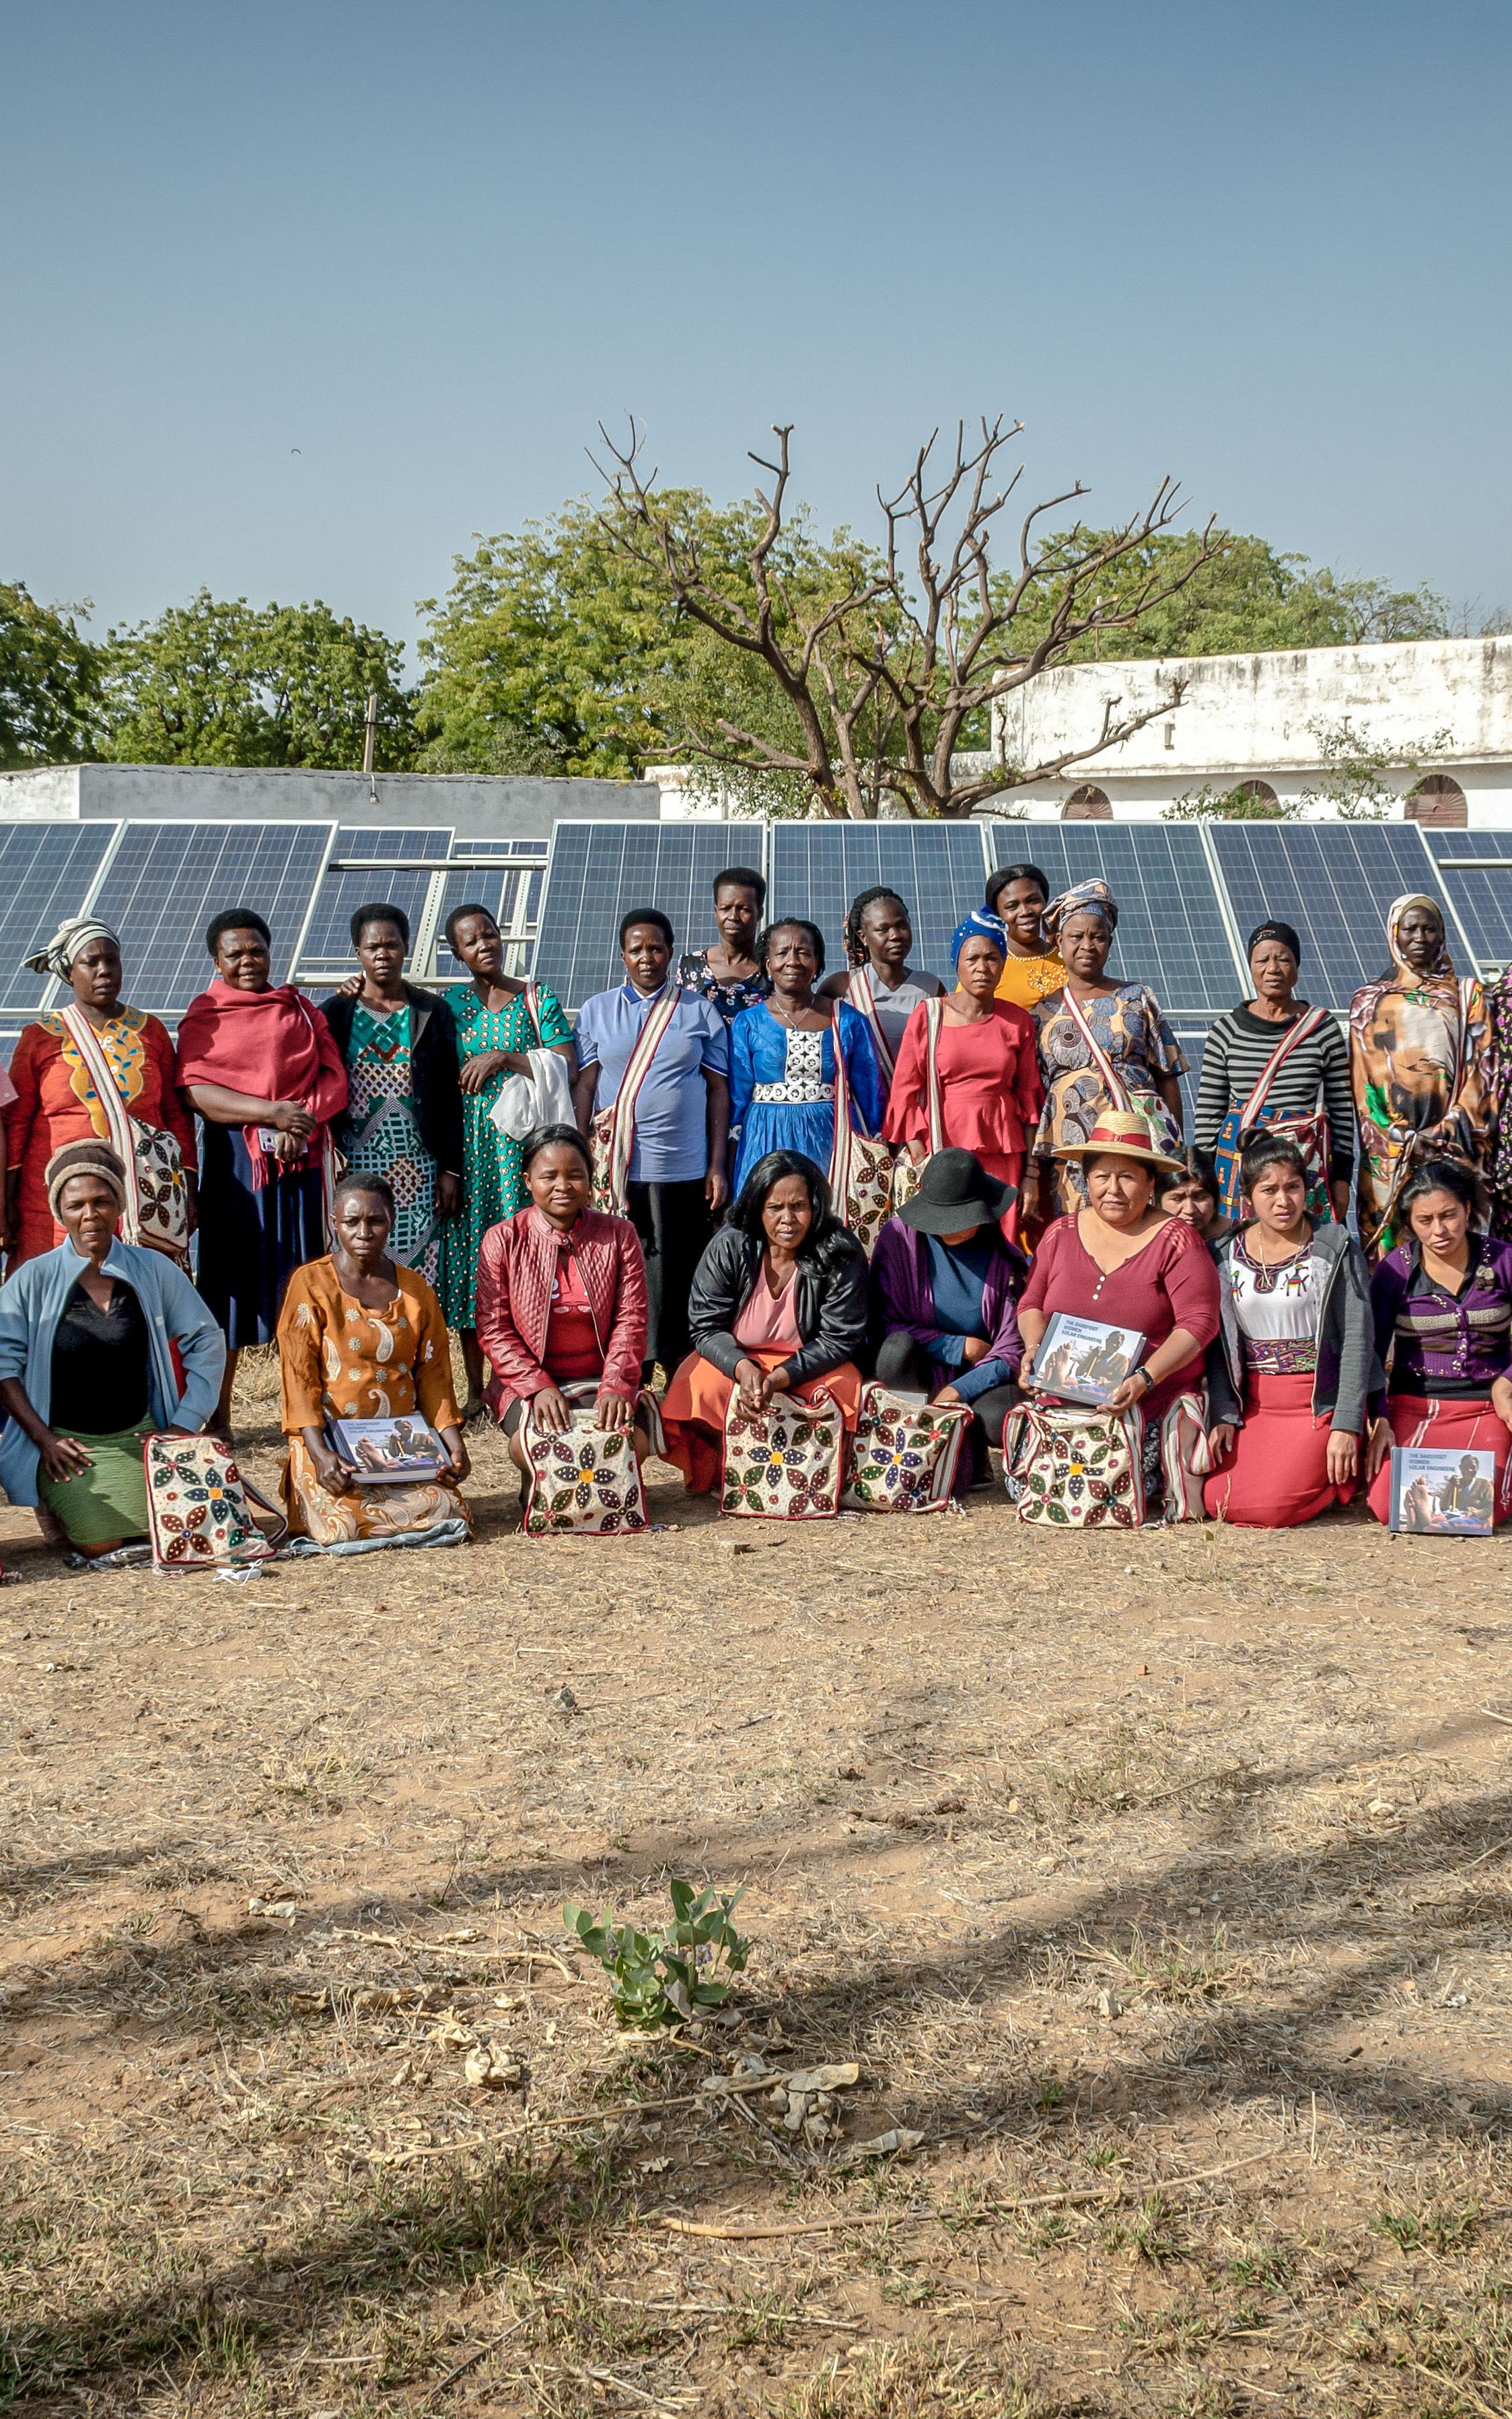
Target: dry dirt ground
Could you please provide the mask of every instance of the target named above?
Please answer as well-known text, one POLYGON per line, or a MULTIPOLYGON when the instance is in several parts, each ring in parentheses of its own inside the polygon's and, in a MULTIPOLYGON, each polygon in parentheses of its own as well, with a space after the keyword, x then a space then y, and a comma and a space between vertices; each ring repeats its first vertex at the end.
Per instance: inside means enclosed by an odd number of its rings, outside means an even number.
MULTIPOLYGON (((478 1447, 476 1548, 272 1567, 247 1582, 68 1573, 8 1514, 2 1542, 22 1580, 2 1594, 0 2407, 29 2414, 687 2414, 842 2419, 1093 2413, 1512 2414, 1508 2141, 1512 1699, 1506 1544, 1397 1540, 1350 1517, 1282 1539, 1215 1530, 1046 1537, 979 1496, 965 1517, 780 1529, 715 1522, 659 1471, 649 1538, 597 1546, 521 1541, 514 1480, 491 1440, 478 1447), (563 1897, 660 1921, 671 1875, 746 1887, 736 1918, 754 1945, 727 2026, 651 2042, 616 2032, 601 1970, 565 1945, 563 1897), (761 2093, 722 2088, 760 2057, 778 2070, 856 2060, 834 2141, 792 2136, 761 2093), (481 2041, 519 2072, 502 2089, 468 2081, 467 2051, 481 2041), (846 2148, 901 2127, 918 2148, 847 2163, 846 2148)), ((274 1436, 254 1375, 249 1466, 270 1476, 274 1436)))

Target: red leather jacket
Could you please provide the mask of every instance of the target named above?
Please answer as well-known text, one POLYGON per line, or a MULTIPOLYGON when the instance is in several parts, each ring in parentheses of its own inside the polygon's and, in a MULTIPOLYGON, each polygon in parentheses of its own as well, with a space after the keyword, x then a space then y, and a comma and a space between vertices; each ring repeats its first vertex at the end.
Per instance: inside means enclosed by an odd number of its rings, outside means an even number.
MULTIPOLYGON (((543 1362, 558 1253, 563 1238, 532 1204, 487 1230, 481 1244, 476 1288, 476 1327, 480 1347, 492 1367, 486 1399, 500 1418, 512 1399, 536 1395, 555 1383, 543 1362)), ((570 1247, 580 1271, 603 1356, 602 1388, 633 1399, 640 1388, 648 1328, 647 1279, 640 1242, 630 1220, 585 1210, 570 1231, 570 1247)))

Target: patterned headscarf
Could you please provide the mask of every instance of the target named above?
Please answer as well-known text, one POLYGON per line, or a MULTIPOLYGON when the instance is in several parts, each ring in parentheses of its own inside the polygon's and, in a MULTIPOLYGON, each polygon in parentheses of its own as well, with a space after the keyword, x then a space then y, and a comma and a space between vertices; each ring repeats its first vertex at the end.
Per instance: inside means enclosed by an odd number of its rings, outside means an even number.
POLYGON ((1065 920, 1073 914, 1085 914, 1098 917, 1106 923, 1110 932, 1116 931, 1119 918, 1119 909, 1109 886, 1100 878, 1088 878, 1069 887, 1051 902, 1045 913, 1044 931, 1052 946, 1058 946, 1059 933, 1065 920))
POLYGON ((1009 953, 1007 929, 1003 919, 986 908, 972 910, 957 928, 953 936, 950 954, 952 966, 958 962, 962 949, 970 939, 986 937, 1006 960, 1009 953))
MULTIPOLYGON (((1438 921, 1442 935, 1446 935, 1446 924, 1443 911, 1438 901, 1426 894, 1403 894, 1392 902, 1387 917, 1386 932, 1391 955, 1396 968, 1411 975, 1415 982, 1419 978, 1418 969, 1411 966, 1402 954, 1397 937, 1402 918, 1410 909, 1418 908, 1428 910, 1438 921)), ((1455 971, 1444 936, 1436 963, 1427 971, 1434 974, 1453 976, 1455 971)))
POLYGON ((107 939, 119 949, 119 936, 100 919, 80 916, 66 920, 43 949, 24 959, 23 965, 39 974, 52 974, 61 980, 67 980, 73 963, 89 942, 98 938, 107 939))

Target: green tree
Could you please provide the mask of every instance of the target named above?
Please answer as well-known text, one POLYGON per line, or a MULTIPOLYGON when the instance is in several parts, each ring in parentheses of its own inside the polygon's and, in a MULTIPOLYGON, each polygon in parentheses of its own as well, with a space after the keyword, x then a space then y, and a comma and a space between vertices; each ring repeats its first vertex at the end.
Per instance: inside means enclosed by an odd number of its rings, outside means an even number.
POLYGON ((402 649, 383 634, 336 616, 323 603, 255 609, 244 599, 218 600, 203 588, 185 607, 170 608, 154 621, 109 633, 105 661, 106 756, 122 762, 352 768, 362 763, 367 696, 378 693, 377 763, 380 769, 402 770, 414 759, 412 707, 402 683, 402 649))
POLYGON ((101 652, 80 631, 78 616, 88 612, 88 607, 39 605, 23 582, 0 582, 0 769, 92 758, 100 743, 101 652))

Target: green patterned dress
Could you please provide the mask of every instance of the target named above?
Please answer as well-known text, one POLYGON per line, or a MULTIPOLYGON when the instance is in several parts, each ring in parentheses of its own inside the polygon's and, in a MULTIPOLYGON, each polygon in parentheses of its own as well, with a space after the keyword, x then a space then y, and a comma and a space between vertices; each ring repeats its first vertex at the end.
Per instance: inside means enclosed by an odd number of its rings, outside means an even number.
MULTIPOLYGON (((438 1292, 449 1328, 473 1329, 476 1271, 482 1238, 489 1227, 513 1215, 524 1203, 520 1143, 501 1133, 487 1115, 504 1079, 500 1071, 478 1092, 462 1092, 465 1127, 464 1194, 460 1215, 448 1223, 443 1235, 438 1292)), ((458 1037, 459 1061, 493 1051, 519 1052, 572 1040, 572 1025, 554 994, 542 986, 537 993, 542 1018, 539 1040, 532 1026, 522 995, 513 998, 502 1012, 488 1011, 471 986, 451 998, 458 1037)))
POLYGON ((393 1187, 396 1210, 389 1249, 394 1258, 418 1271, 436 1288, 440 1240, 445 1225, 435 1210, 438 1166, 422 1141, 414 1107, 411 1067, 412 1020, 409 1007, 389 1013, 375 1013, 359 999, 355 1004, 347 1059, 348 1104, 338 1138, 351 1172, 384 1174, 393 1187))

